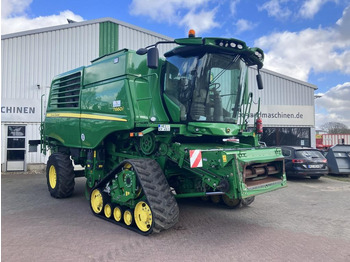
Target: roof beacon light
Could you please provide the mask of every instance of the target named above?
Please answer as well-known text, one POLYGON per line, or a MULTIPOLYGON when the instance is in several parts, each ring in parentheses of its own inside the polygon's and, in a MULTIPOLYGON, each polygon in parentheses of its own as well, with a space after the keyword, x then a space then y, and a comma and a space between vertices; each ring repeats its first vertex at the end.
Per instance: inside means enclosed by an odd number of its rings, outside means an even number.
POLYGON ((195 31, 196 30, 190 29, 188 33, 188 37, 191 38, 191 37, 195 37, 195 31))

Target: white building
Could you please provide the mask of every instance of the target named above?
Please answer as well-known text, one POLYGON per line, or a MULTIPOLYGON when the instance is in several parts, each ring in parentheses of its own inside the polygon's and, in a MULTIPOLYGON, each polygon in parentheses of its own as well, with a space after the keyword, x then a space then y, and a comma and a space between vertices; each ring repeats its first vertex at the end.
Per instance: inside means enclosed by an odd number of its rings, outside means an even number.
MULTIPOLYGON (((1 37, 2 44, 1 113, 1 171, 25 170, 35 164, 42 164, 46 162, 44 156, 39 153, 28 153, 28 140, 36 140, 40 138, 40 124, 46 105, 46 98, 53 77, 61 73, 90 63, 90 61, 102 55, 124 48, 137 50, 138 48, 153 44, 158 41, 170 41, 174 39, 110 18, 99 19, 5 35, 1 37)), ((265 129, 263 138, 268 145, 283 144, 287 143, 315 147, 314 128, 314 94, 315 86, 268 70, 261 70, 265 89, 258 92, 255 79, 256 72, 253 68, 249 74, 252 91, 256 100, 260 95, 262 103, 261 110, 265 129)), ((160 54, 171 48, 171 44, 159 45, 160 54)))

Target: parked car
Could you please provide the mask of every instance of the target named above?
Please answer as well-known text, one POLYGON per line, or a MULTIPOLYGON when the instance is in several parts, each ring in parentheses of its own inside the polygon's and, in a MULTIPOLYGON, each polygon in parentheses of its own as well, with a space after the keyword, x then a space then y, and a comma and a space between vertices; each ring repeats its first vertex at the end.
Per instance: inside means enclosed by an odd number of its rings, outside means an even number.
POLYGON ((306 147, 286 146, 282 146, 282 152, 285 158, 285 166, 287 177, 304 177, 308 176, 314 179, 318 179, 322 176, 328 174, 327 160, 319 150, 311 148, 306 147))

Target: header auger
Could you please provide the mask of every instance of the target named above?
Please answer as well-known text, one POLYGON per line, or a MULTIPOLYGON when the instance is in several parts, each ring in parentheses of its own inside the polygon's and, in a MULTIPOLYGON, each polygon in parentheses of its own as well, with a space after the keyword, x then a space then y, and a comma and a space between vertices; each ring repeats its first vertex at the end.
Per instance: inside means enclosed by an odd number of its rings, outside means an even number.
POLYGON ((263 67, 264 52, 258 48, 250 48, 242 41, 237 39, 195 37, 192 31, 192 37, 171 41, 178 46, 164 54, 166 59, 159 59, 157 46, 163 42, 135 51, 124 49, 94 60, 91 65, 75 69, 57 76, 52 81, 45 120, 42 124, 41 136, 42 152, 46 155, 48 148, 51 152, 47 165, 47 182, 50 194, 56 198, 70 197, 74 189, 74 178, 82 174, 73 170, 72 162, 85 168, 82 175, 86 177, 86 192, 89 199, 92 212, 97 216, 143 234, 156 233, 172 227, 178 222, 179 211, 176 199, 192 197, 211 198, 213 202, 222 203, 228 207, 233 208, 253 202, 255 196, 286 186, 283 157, 280 148, 269 148, 259 145, 259 135, 263 129, 255 113, 254 128, 247 125, 253 96, 248 91, 248 67, 258 67, 257 88, 263 88, 259 70, 263 67))

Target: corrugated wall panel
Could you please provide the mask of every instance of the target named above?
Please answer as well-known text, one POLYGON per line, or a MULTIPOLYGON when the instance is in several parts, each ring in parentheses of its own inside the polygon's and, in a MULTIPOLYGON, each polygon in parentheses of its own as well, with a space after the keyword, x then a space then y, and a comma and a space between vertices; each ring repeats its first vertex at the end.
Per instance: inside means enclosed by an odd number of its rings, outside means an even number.
POLYGON ((250 91, 253 93, 254 100, 260 97, 261 99, 261 103, 265 105, 291 105, 310 106, 314 106, 314 88, 306 83, 304 84, 300 81, 289 78, 284 78, 278 75, 273 74, 273 72, 261 70, 264 88, 263 90, 258 90, 257 86, 256 81, 257 70, 253 68, 249 68, 249 72, 248 76, 249 86, 250 91))
MULTIPOLYGON (((123 25, 119 25, 119 49, 125 48, 134 50, 138 50, 140 48, 145 47, 149 45, 154 44, 159 41, 169 41, 169 37, 168 39, 152 35, 150 33, 134 29, 135 28, 128 27, 123 25)), ((166 52, 172 49, 175 45, 176 44, 160 44, 162 45, 158 45, 159 53, 161 57, 165 52, 166 52)))
MULTIPOLYGON (((90 64, 90 61, 98 57, 99 53, 99 23, 82 26, 26 35, 15 37, 2 39, 1 53, 2 57, 1 85, 2 101, 9 99, 24 100, 32 100, 40 102, 41 94, 48 94, 52 78, 56 75, 61 73, 81 66, 90 64), (40 84, 40 88, 36 87, 40 84)), ((26 140, 40 139, 39 123, 19 123, 17 122, 13 124, 27 124, 27 131, 26 140)), ((26 153, 26 163, 45 163, 45 157, 40 153, 26 153)), ((6 153, 3 149, 1 163, 5 162, 6 153)), ((2 132, 1 138, 4 142, 7 134, 2 132)), ((5 129, 5 123, 2 123, 2 129, 5 129)))
POLYGON ((42 87, 48 87, 53 77, 58 74, 75 68, 80 66, 89 64, 91 60, 98 57, 99 24, 92 24, 79 27, 64 29, 48 32, 21 36, 2 40, 2 99, 13 99, 17 98, 28 99, 40 98, 43 91, 37 88, 38 83, 42 87))
MULTIPOLYGON (((28 140, 38 140, 36 139, 40 138, 40 123, 27 123, 26 128, 27 135, 26 140, 27 138, 27 145, 26 145, 28 148, 28 140)), ((27 160, 26 158, 27 163, 45 163, 46 158, 43 154, 39 153, 29 153, 27 149, 27 160)), ((37 149, 40 151, 40 144, 37 149)))

